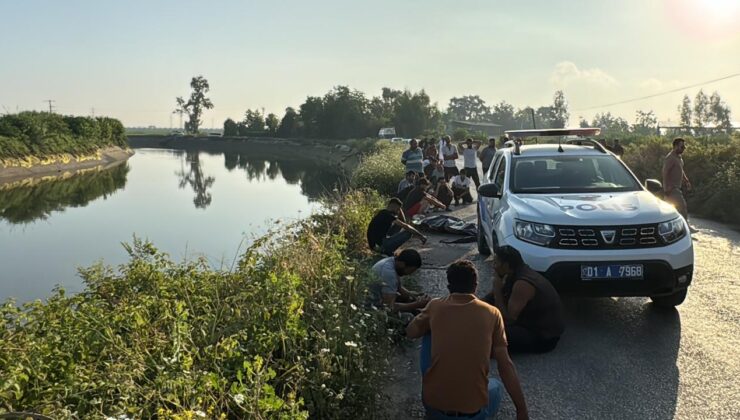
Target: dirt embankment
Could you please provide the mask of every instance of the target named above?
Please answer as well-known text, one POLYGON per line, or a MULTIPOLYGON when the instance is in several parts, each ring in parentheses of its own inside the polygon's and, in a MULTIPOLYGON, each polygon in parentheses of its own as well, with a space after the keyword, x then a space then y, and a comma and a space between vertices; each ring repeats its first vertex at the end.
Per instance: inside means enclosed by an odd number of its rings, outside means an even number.
POLYGON ((278 159, 283 160, 317 161, 332 166, 337 166, 346 171, 351 170, 359 161, 359 153, 345 145, 334 142, 308 141, 298 141, 289 139, 253 137, 248 138, 226 137, 179 137, 157 136, 128 136, 129 143, 132 148, 157 148, 211 152, 216 153, 233 153, 246 154, 252 157, 268 160, 278 159))
POLYGON ((29 181, 49 177, 63 176, 68 174, 99 167, 106 168, 115 166, 124 162, 134 154, 134 150, 115 147, 100 149, 96 154, 85 156, 75 156, 68 154, 53 156, 44 159, 32 158, 20 160, 0 160, 0 186, 10 184, 29 181))

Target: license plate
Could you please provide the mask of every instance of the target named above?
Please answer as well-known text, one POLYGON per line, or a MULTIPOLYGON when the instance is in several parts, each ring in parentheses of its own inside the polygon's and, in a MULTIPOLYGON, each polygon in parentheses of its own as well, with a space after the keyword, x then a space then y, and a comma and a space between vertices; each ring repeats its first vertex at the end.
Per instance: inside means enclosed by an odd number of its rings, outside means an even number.
POLYGON ((581 279, 584 280, 609 279, 643 279, 644 268, 642 264, 596 264, 592 265, 581 265, 581 279))

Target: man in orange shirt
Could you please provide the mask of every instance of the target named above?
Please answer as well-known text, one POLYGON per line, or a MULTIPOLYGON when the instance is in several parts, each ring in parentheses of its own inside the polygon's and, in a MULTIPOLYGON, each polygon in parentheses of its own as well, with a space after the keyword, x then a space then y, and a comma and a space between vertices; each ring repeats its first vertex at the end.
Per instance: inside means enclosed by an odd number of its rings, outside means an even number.
POLYGON ((451 293, 446 297, 432 300, 419 315, 415 317, 407 327, 406 333, 409 338, 423 337, 421 350, 422 390, 422 399, 427 412, 427 418, 436 419, 460 418, 481 419, 491 417, 496 413, 502 397, 502 382, 516 406, 518 419, 528 419, 526 404, 517 373, 508 353, 503 320, 498 309, 476 298, 474 294, 477 287, 477 271, 470 261, 461 260, 451 264, 447 269, 448 289, 451 293), (488 377, 491 357, 496 360, 501 381, 488 377))

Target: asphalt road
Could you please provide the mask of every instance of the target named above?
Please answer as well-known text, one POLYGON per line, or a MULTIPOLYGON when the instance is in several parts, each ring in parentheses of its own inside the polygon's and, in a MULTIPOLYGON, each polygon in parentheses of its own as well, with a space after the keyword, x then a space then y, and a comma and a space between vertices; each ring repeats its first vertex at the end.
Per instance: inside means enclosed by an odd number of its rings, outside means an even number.
MULTIPOLYGON (((564 298, 566 330, 556 350, 544 355, 518 355, 513 357, 522 383, 532 419, 740 419, 740 233, 720 224, 693 218, 690 222, 701 231, 695 235, 695 276, 686 301, 675 310, 656 309, 647 298, 564 298)), ((433 235, 424 247, 418 241, 409 244, 422 252, 425 263, 416 280, 420 288, 433 296, 446 295, 443 267, 460 257, 475 261, 480 271, 480 296, 491 288, 491 261, 478 255, 474 243, 449 245, 438 242, 450 236, 433 235)), ((418 342, 411 342, 395 356, 387 390, 391 418, 422 418, 424 412, 420 402, 420 377, 418 369, 418 342)), ((475 222, 475 204, 454 210, 453 215, 475 222)), ((497 418, 515 418, 515 409, 507 395, 497 418)), ((494 361, 490 375, 497 375, 494 361)))

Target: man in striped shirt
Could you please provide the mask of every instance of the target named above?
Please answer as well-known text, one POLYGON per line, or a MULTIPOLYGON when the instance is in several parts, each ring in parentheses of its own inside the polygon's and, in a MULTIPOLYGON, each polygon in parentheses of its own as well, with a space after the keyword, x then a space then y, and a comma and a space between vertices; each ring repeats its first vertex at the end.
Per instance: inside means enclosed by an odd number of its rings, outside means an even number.
POLYGON ((409 149, 405 150, 402 155, 401 162, 406 166, 406 172, 411 171, 416 172, 419 176, 423 176, 423 154, 422 150, 418 147, 418 143, 416 139, 412 139, 409 144, 409 149))

